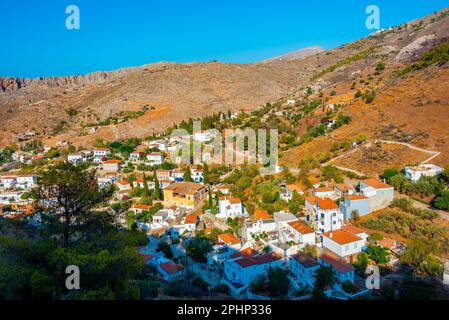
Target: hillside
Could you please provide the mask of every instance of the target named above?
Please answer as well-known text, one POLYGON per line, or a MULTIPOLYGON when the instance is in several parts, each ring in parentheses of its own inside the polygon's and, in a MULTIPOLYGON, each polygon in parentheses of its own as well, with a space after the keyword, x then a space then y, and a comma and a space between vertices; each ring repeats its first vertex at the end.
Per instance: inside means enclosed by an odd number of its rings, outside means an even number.
MULTIPOLYGON (((343 115, 351 117, 351 122, 323 135, 308 140, 296 147, 287 150, 280 161, 291 168, 296 168, 301 160, 310 157, 317 157, 336 165, 370 175, 380 174, 386 167, 416 164, 429 158, 434 152, 442 152, 431 161, 441 165, 447 164, 449 153, 449 93, 446 88, 449 78, 449 70, 447 60, 442 63, 434 63, 421 69, 406 68, 414 63, 419 64, 424 53, 449 40, 449 19, 446 11, 383 32, 325 53, 325 55, 340 55, 341 59, 337 64, 326 63, 326 67, 313 78, 310 85, 314 92, 307 100, 324 99, 324 105, 332 104, 341 108, 336 112, 329 112, 320 106, 310 114, 304 115, 295 130, 299 137, 306 135, 310 126, 318 126, 322 119, 334 116, 343 115), (345 150, 337 146, 347 141, 356 141, 362 133, 368 139, 368 143, 362 145, 356 150, 345 150), (343 53, 356 45, 359 49, 359 56, 349 56, 343 53), (409 145, 379 143, 375 145, 376 140, 385 140, 409 145), (366 99, 369 95, 373 96, 372 102, 366 99), (337 157, 348 152, 348 157, 337 157), (356 98, 358 90, 361 96, 356 98), (407 70, 405 74, 400 73, 407 70)), ((291 95, 299 99, 305 99, 304 91, 291 95)))
POLYGON ((17 135, 33 129, 36 137, 53 146, 58 140, 69 140, 77 146, 90 144, 97 138, 112 140, 134 137, 146 137, 184 119, 229 110, 239 110, 245 107, 255 108, 267 102, 273 102, 276 106, 272 113, 284 113, 278 118, 295 132, 297 143, 283 148, 281 162, 296 169, 300 160, 313 156, 328 160, 346 151, 335 147, 345 141, 353 141, 364 133, 372 147, 358 150, 350 157, 335 160, 338 165, 371 174, 379 173, 388 162, 399 166, 428 159, 428 154, 404 147, 379 145, 373 148, 374 141, 380 139, 408 143, 414 146, 441 152, 433 161, 443 165, 449 154, 448 132, 449 122, 447 83, 449 79, 447 64, 435 65, 400 76, 396 73, 418 60, 423 54, 449 39, 449 16, 446 10, 327 51, 311 48, 253 64, 233 64, 216 62, 179 64, 165 62, 109 72, 98 72, 84 76, 36 79, 0 78, 0 117, 1 121, 0 146, 17 142, 17 135), (324 135, 301 141, 311 126, 318 126, 325 116, 342 115, 352 117, 350 123, 324 135), (320 107, 304 113, 304 105, 318 100, 320 107), (338 111, 328 114, 324 107, 328 104, 339 105, 338 111), (296 99, 296 106, 287 106, 286 99, 296 99), (94 133, 86 131, 91 125, 98 128, 94 133), (373 99, 368 104, 364 99, 372 93, 373 99), (359 90, 362 97, 354 97, 359 90))

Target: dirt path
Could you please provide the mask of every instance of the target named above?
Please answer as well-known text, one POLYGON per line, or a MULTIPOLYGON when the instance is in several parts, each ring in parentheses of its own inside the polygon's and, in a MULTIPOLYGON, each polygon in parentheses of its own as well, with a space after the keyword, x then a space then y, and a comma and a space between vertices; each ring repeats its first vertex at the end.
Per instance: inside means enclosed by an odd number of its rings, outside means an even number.
POLYGON ((433 155, 429 158, 423 161, 422 160, 422 164, 426 163, 433 159, 441 154, 442 153, 438 151, 428 150, 418 147, 412 145, 407 143, 394 141, 386 140, 375 140, 374 143, 381 142, 381 143, 390 144, 396 144, 405 146, 413 150, 419 151, 425 153, 427 153, 433 155))

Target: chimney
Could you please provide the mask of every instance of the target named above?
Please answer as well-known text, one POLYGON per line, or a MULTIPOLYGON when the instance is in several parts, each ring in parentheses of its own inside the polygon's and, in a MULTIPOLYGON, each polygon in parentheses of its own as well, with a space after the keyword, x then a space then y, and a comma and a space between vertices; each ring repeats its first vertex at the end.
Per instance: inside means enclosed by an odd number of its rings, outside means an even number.
POLYGON ((334 232, 330 231, 330 238, 333 238, 333 233, 334 232))

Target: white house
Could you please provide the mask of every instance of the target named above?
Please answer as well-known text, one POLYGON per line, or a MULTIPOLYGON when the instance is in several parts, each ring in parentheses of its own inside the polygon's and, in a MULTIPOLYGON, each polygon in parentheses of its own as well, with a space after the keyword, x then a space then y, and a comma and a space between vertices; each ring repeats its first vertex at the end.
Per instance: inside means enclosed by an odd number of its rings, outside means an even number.
POLYGON ((115 160, 107 160, 102 163, 102 169, 103 171, 114 172, 118 172, 120 171, 123 164, 122 160, 118 160, 114 159, 115 160))
POLYGON ((130 211, 134 212, 135 214, 139 214, 143 212, 143 211, 147 211, 151 209, 153 207, 149 205, 134 204, 130 209, 130 211))
POLYGON ((175 220, 176 216, 174 210, 170 209, 162 209, 153 215, 153 219, 151 225, 151 229, 159 229, 169 225, 168 221, 171 220, 175 220))
POLYGON ((16 184, 15 187, 19 189, 29 189, 33 188, 36 185, 37 181, 37 177, 34 175, 30 174, 28 175, 21 175, 17 176, 16 180, 16 184))
POLYGON ((302 253, 298 253, 298 254, 291 256, 289 260, 289 268, 294 276, 292 283, 295 288, 299 289, 302 287, 309 287, 313 288, 315 281, 315 274, 316 270, 320 268, 320 264, 316 260, 311 257, 307 255, 302 253))
POLYGON ((181 224, 175 225, 174 224, 170 230, 171 236, 171 237, 176 238, 177 238, 182 235, 186 232, 193 232, 195 231, 198 224, 199 220, 198 216, 195 214, 189 214, 182 218, 181 224))
POLYGON ((111 150, 107 148, 97 148, 93 150, 93 154, 95 158, 102 158, 106 156, 111 153, 111 150))
POLYGON ((329 198, 333 199, 335 197, 335 193, 334 188, 328 187, 321 187, 317 188, 314 188, 312 192, 312 195, 316 197, 323 198, 329 198))
POLYGON ((237 288, 246 288, 257 277, 266 273, 269 268, 273 268, 282 267, 283 263, 281 256, 275 253, 268 253, 247 257, 239 257, 225 261, 224 262, 224 273, 225 277, 231 284, 237 288))
POLYGON ((353 186, 343 183, 339 183, 334 185, 334 193, 336 198, 342 198, 346 196, 351 196, 355 194, 355 189, 353 186))
POLYGON ((276 223, 273 218, 269 220, 264 220, 246 221, 243 226, 243 238, 248 241, 254 240, 253 239, 253 237, 259 235, 263 233, 273 232, 277 230, 276 225, 276 223))
POLYGON ((323 199, 318 197, 312 197, 306 197, 306 208, 309 213, 306 218, 306 220, 314 224, 318 233, 322 233, 334 230, 340 229, 343 224, 344 220, 343 214, 340 210, 339 206, 332 200, 328 198, 323 199))
POLYGON ((349 260, 351 260, 357 256, 362 250, 365 245, 365 240, 362 238, 350 232, 342 229, 329 232, 323 233, 323 247, 331 251, 336 254, 340 257, 349 260))
POLYGON ((23 192, 3 192, 5 193, 0 193, 0 204, 8 205, 11 204, 21 202, 21 196, 25 193, 23 192))
POLYGON ((97 183, 100 189, 106 188, 111 185, 115 184, 118 180, 118 175, 110 174, 106 174, 108 175, 105 175, 97 177, 97 183))
POLYGON ((293 221, 297 221, 298 219, 296 216, 289 212, 285 211, 280 211, 278 212, 274 212, 273 216, 276 224, 276 229, 279 230, 283 228, 287 227, 288 223, 293 221))
POLYGON ((4 188, 4 189, 8 189, 12 188, 16 185, 17 181, 17 176, 13 175, 15 176, 1 176, 0 179, 0 186, 4 188))
POLYGON ((285 200, 289 202, 292 198, 294 192, 296 192, 300 195, 303 195, 304 193, 303 191, 298 185, 294 184, 287 184, 289 185, 285 185, 281 186, 281 190, 280 197, 285 200))
POLYGON ((136 150, 129 154, 129 160, 132 162, 137 162, 141 160, 144 156, 146 154, 142 151, 140 150, 136 150))
POLYGON ((226 246, 236 251, 240 250, 242 246, 241 242, 236 236, 231 233, 224 233, 219 235, 218 234, 217 241, 218 243, 226 246))
POLYGON ((216 216, 217 218, 224 219, 231 218, 242 217, 246 215, 246 211, 240 199, 230 196, 223 196, 219 198, 219 212, 216 216))
POLYGON ((286 226, 281 229, 280 232, 282 235, 280 238, 287 242, 292 241, 296 243, 301 248, 308 244, 311 245, 315 245, 315 233, 313 229, 308 226, 303 222, 299 220, 291 221, 286 224, 286 226))
POLYGON ((212 138, 212 136, 210 132, 206 130, 202 130, 194 133, 194 139, 195 141, 206 142, 210 141, 212 138))
POLYGON ((365 196, 369 198, 369 206, 370 212, 388 207, 392 202, 394 198, 394 188, 391 186, 383 182, 376 179, 367 179, 360 182, 359 186, 361 193, 365 196))
POLYGON ((435 176, 444 172, 444 169, 440 167, 433 164, 422 164, 417 166, 411 167, 405 167, 404 172, 405 176, 412 181, 417 181, 423 176, 435 176))
POLYGON ((68 154, 67 157, 67 161, 73 164, 79 164, 84 162, 87 161, 87 157, 80 153, 75 153, 77 154, 68 154))
POLYGON ((194 181, 194 182, 199 183, 203 183, 204 181, 204 173, 202 169, 191 168, 190 170, 191 172, 191 176, 194 181))
POLYGON ((161 165, 164 161, 164 157, 162 153, 156 152, 152 152, 147 155, 147 160, 150 165, 161 165))
POLYGON ((132 189, 132 188, 129 182, 125 180, 120 180, 115 183, 115 184, 119 190, 120 191, 131 191, 132 189))
POLYGON ((292 99, 288 99, 290 100, 287 100, 287 104, 290 105, 295 105, 296 101, 297 100, 292 99))
POLYGON ((229 195, 230 193, 231 186, 227 185, 218 185, 220 186, 216 186, 213 190, 213 192, 217 193, 219 192, 224 195, 229 195))
POLYGON ((171 261, 167 261, 167 262, 160 263, 157 267, 157 269, 159 273, 165 281, 170 282, 180 278, 181 277, 185 274, 185 268, 184 266, 180 264, 176 264, 171 261))

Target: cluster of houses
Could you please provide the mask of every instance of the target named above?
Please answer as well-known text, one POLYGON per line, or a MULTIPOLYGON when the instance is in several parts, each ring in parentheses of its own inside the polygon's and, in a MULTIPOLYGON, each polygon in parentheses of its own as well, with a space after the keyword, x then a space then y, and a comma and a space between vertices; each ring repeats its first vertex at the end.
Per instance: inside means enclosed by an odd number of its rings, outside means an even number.
MULTIPOLYGON (((326 266, 333 270, 337 278, 336 284, 325 291, 330 295, 348 297, 352 296, 341 288, 344 282, 356 283, 356 279, 351 262, 355 261, 359 253, 365 250, 368 236, 366 232, 348 223, 351 216, 349 212, 357 210, 361 216, 390 205, 393 199, 393 187, 375 179, 362 180, 356 187, 338 183, 332 187, 319 187, 312 190, 312 196, 306 198, 306 205, 303 213, 295 215, 287 211, 275 212, 272 216, 265 210, 256 209, 251 214, 247 212, 241 200, 231 195, 230 186, 222 185, 214 187, 212 197, 217 193, 221 195, 218 199, 218 211, 215 215, 216 220, 224 223, 230 218, 241 222, 241 229, 235 234, 228 231, 218 235, 213 249, 208 255, 206 264, 209 270, 222 278, 222 282, 228 285, 234 295, 239 296, 248 291, 251 282, 271 268, 279 267, 288 270, 289 280, 295 289, 312 289, 315 281, 315 271, 321 266, 326 266), (300 252, 307 246, 317 246, 319 253, 315 259, 300 252), (338 205, 336 199, 344 199, 338 205)), ((208 196, 204 185, 188 182, 175 182, 163 189, 164 198, 163 205, 173 209, 163 209, 154 216, 152 225, 148 228, 166 228, 171 238, 188 239, 195 236, 196 231, 203 230, 207 233, 218 226, 211 222, 202 220, 201 214, 194 213, 208 196)), ((284 196, 291 199, 291 193, 301 191, 296 185, 284 186, 284 196)), ((170 268, 173 272, 169 279, 174 279, 174 274, 181 275, 185 272, 184 267, 170 268)), ((161 271, 164 280, 166 275, 161 271)))
MULTIPOLYGON (((360 181, 356 186, 340 183, 325 187, 317 186, 308 193, 295 184, 282 184, 280 197, 288 202, 292 200, 294 193, 306 195, 304 209, 299 215, 284 210, 272 213, 258 208, 249 213, 241 200, 232 194, 232 186, 221 184, 213 187, 210 193, 204 183, 204 173, 202 167, 190 166, 191 182, 184 181, 187 168, 163 169, 154 170, 162 195, 162 200, 154 201, 162 204, 162 209, 154 213, 148 222, 137 221, 137 226, 149 234, 163 235, 171 240, 180 239, 175 246, 179 252, 185 252, 185 245, 200 231, 208 233, 215 229, 223 230, 216 238, 212 251, 208 253, 206 265, 208 272, 214 273, 230 288, 233 295, 241 297, 257 277, 266 273, 269 268, 282 268, 287 270, 290 283, 298 290, 314 288, 316 270, 322 266, 330 267, 337 276, 337 283, 332 287, 326 289, 328 295, 351 296, 341 288, 344 282, 356 283, 356 278, 351 264, 366 247, 368 234, 350 223, 351 219, 388 207, 393 202, 394 188, 379 179, 368 179, 360 181), (209 196, 213 197, 217 212, 206 211, 204 215, 201 209, 209 196), (307 247, 316 247, 318 252, 315 258, 302 252, 307 247), (239 222, 239 230, 229 232, 229 218, 239 222)), ((128 160, 114 159, 110 148, 96 148, 67 155, 67 161, 76 164, 90 162, 98 165, 97 180, 99 188, 116 185, 115 200, 129 199, 134 188, 155 188, 154 179, 138 178, 128 182, 122 168, 128 163, 160 166, 166 161, 176 163, 176 159, 166 158, 166 153, 177 146, 162 139, 144 143, 131 153, 128 160)), ((36 175, 8 175, 0 176, 0 204, 24 203, 23 193, 36 186, 36 175)), ((172 281, 185 274, 187 268, 162 254, 146 247, 141 250, 146 264, 154 267, 165 281, 172 281)), ((443 169, 433 165, 422 165, 415 167, 406 167, 403 174, 414 182, 423 176, 432 176, 441 173, 443 169)), ((136 203, 129 209, 138 216, 154 207, 136 203)), ((207 142, 213 138, 206 130, 191 135, 196 141, 207 142)), ((26 155, 20 154, 19 161, 28 161, 26 155)), ((119 223, 125 223, 124 217, 119 217, 119 223)), ((393 244, 385 244, 385 247, 392 248, 393 244)))

